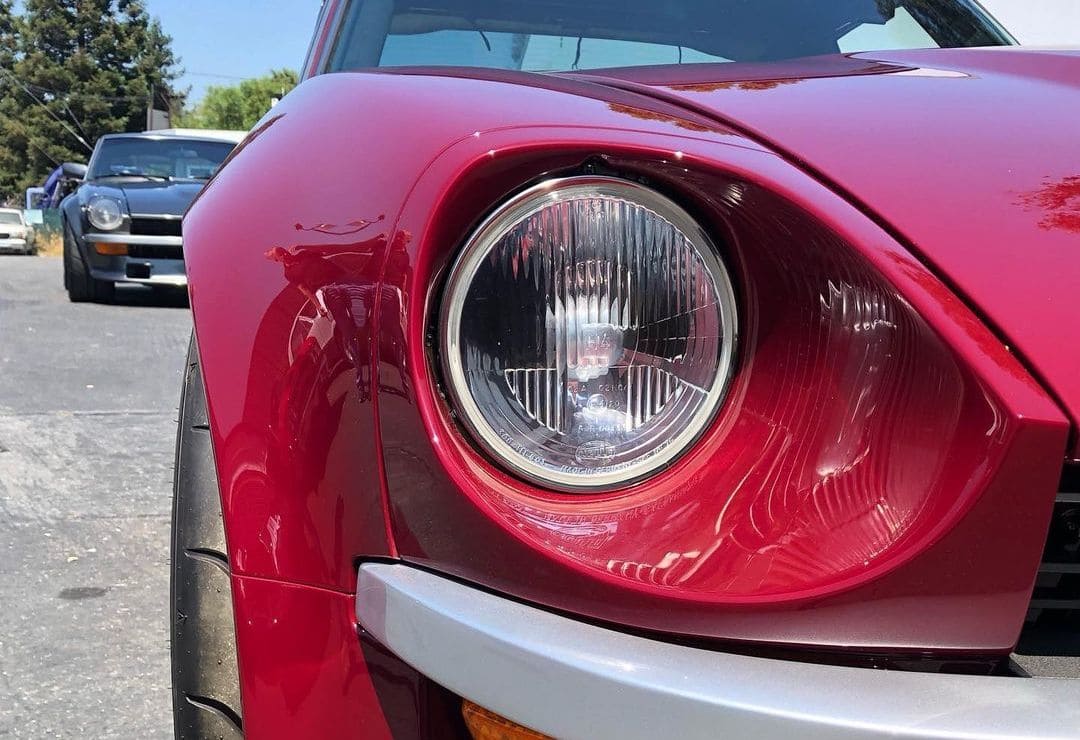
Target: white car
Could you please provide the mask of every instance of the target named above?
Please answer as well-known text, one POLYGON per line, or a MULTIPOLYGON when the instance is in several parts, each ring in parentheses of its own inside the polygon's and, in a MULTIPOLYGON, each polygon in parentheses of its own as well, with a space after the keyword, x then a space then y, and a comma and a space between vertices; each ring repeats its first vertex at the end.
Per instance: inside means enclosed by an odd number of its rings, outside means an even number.
POLYGON ((22 210, 0 208, 0 252, 13 252, 25 254, 31 254, 34 250, 30 237, 30 227, 26 224, 22 210))

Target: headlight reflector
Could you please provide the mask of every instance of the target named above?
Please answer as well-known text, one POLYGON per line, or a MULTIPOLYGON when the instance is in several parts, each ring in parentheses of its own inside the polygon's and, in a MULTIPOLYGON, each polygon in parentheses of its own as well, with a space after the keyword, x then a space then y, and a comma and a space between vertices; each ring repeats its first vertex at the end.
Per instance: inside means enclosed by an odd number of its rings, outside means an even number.
POLYGON ((87 216, 90 223, 94 228, 104 231, 111 231, 120 227, 123 222, 123 212, 119 203, 115 199, 105 196, 93 196, 87 204, 87 216))
POLYGON ((561 490, 603 490, 631 483, 663 468, 691 445, 713 418, 725 394, 733 366, 736 337, 735 300, 731 280, 708 236, 684 210, 661 194, 637 184, 606 177, 577 177, 545 182, 517 196, 497 210, 470 239, 450 274, 441 320, 444 367, 455 404, 467 425, 486 451, 522 477, 561 490))

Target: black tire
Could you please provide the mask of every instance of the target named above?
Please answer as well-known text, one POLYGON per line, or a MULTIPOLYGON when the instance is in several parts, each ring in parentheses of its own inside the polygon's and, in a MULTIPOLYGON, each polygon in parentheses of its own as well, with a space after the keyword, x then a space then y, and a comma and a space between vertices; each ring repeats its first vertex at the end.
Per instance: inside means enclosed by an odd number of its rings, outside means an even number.
POLYGON ((106 302, 112 301, 115 293, 115 284, 110 281, 97 280, 92 277, 80 253, 74 236, 66 222, 63 226, 63 254, 64 286, 71 302, 87 302, 91 301, 106 302))
POLYGON ((171 645, 174 730, 176 739, 243 738, 243 733, 230 576, 221 505, 206 410, 205 391, 195 344, 192 338, 187 357, 178 426, 172 525, 171 618, 171 645))

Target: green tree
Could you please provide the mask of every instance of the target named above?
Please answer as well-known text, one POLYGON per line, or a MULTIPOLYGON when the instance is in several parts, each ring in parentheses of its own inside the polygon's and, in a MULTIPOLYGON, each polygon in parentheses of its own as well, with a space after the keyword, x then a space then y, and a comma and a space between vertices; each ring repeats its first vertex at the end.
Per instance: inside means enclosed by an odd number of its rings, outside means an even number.
MULTIPOLYGON (((16 47, 15 17, 13 11, 13 0, 0 0, 0 69, 10 69, 15 57, 16 47)), ((0 91, 6 83, 0 79, 0 91)))
POLYGON ((13 0, 0 0, 0 204, 4 203, 8 194, 4 192, 3 173, 15 167, 17 163, 8 140, 10 133, 5 124, 6 116, 17 110, 17 104, 15 100, 16 88, 11 74, 17 54, 17 18, 13 12, 13 0))
POLYGON ((249 130, 268 112, 275 100, 279 99, 298 84, 298 76, 295 71, 283 69, 273 71, 265 76, 243 81, 234 85, 215 85, 208 88, 204 98, 193 109, 186 111, 178 120, 178 125, 194 128, 249 130))
MULTIPOLYGON (((17 198, 26 187, 41 183, 54 166, 65 161, 86 161, 97 138, 106 133, 143 130, 151 98, 160 103, 177 97, 173 84, 178 74, 177 61, 171 49, 171 40, 138 0, 25 0, 21 18, 11 13, 11 0, 0 0, 7 8, 14 40, 12 58, 0 67, 4 87, 0 88, 0 200, 17 198)), ((0 28, 4 21, 4 7, 0 5, 0 28)))

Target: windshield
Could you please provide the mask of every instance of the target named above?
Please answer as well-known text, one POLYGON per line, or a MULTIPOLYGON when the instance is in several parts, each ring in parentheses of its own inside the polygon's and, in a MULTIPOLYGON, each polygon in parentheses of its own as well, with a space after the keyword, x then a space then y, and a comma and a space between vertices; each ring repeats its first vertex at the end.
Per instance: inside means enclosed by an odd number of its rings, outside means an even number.
POLYGON ((7 225, 22 225, 22 220, 19 213, 11 212, 6 212, 0 211, 0 224, 7 225))
POLYGON ((144 177, 152 179, 187 179, 202 180, 209 179, 217 170, 234 147, 232 143, 172 137, 165 138, 118 137, 104 139, 100 142, 90 164, 88 179, 99 179, 109 177, 144 177))
POLYGON ((382 66, 473 66, 530 71, 554 71, 644 65, 742 61, 767 61, 823 54, 895 49, 1008 45, 1009 39, 974 3, 964 0, 680 0, 435 0, 418 4, 401 0, 352 0, 331 54, 330 71, 382 66))

